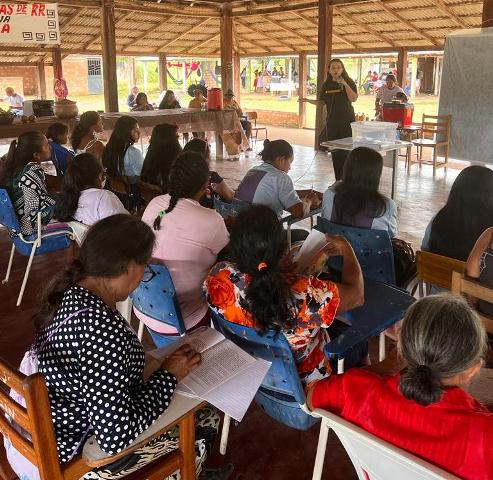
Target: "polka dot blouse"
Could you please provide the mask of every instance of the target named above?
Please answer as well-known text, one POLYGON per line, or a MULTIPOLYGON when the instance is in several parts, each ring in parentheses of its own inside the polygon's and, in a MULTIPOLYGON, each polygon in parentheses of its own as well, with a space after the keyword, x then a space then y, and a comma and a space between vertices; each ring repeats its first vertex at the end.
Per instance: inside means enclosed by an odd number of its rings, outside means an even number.
POLYGON ((107 306, 99 297, 77 285, 67 290, 53 320, 40 337, 40 345, 59 326, 58 330, 43 346, 39 356, 39 370, 44 376, 47 383, 60 460, 65 463, 81 450, 86 437, 94 433, 102 450, 110 454, 115 454, 127 447, 135 438, 153 423, 168 406, 176 385, 176 377, 164 370, 155 371, 147 381, 143 381, 144 359, 144 350, 135 333, 130 329, 122 316, 107 306), (61 325, 70 315, 74 316, 61 325))

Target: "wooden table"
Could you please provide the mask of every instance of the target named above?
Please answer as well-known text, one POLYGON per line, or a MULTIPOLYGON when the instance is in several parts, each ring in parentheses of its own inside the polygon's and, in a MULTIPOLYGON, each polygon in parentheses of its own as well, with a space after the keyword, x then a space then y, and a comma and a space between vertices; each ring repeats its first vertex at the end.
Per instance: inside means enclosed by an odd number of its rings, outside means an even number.
POLYGON ((60 122, 68 125, 71 130, 77 122, 76 118, 62 120, 52 116, 48 117, 38 117, 35 122, 22 123, 19 118, 14 119, 14 122, 10 125, 0 125, 0 139, 14 139, 25 132, 32 131, 39 131, 45 134, 49 126, 56 122, 60 122))
POLYGON ((352 137, 346 137, 346 138, 322 142, 321 145, 326 147, 330 150, 346 150, 350 151, 357 147, 364 146, 375 150, 381 153, 392 152, 392 159, 387 165, 385 161, 386 159, 384 156, 384 165, 392 168, 392 177, 391 198, 394 200, 397 181, 398 163, 398 153, 401 148, 406 148, 408 159, 410 159, 411 153, 412 143, 399 140, 391 141, 387 143, 372 143, 354 142, 352 137))

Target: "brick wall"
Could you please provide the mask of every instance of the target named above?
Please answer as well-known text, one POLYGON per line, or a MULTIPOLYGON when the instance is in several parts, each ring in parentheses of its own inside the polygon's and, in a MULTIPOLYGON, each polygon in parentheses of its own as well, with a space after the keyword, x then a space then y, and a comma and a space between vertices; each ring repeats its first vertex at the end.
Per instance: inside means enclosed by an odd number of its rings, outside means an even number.
POLYGON ((0 67, 0 95, 4 96, 5 95, 4 91, 7 86, 11 86, 18 93, 23 96, 33 96, 37 95, 37 71, 36 67, 0 67))
POLYGON ((291 127, 298 128, 298 121, 299 117, 297 113, 286 112, 255 109, 258 115, 257 123, 262 124, 280 126, 291 127))
MULTIPOLYGON (((72 98, 78 95, 88 95, 88 82, 87 57, 69 56, 62 60, 63 70, 63 75, 68 87, 69 94, 69 98, 72 98)), ((53 98, 53 81, 54 83, 53 67, 50 65, 45 67, 45 72, 48 98, 53 98)))

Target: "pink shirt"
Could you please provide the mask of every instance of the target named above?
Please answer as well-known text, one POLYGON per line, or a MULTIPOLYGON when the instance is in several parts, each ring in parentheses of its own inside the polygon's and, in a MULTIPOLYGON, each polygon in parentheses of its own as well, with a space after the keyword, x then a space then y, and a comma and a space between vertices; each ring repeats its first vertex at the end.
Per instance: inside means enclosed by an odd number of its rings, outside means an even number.
MULTIPOLYGON (((187 330, 193 327, 204 317, 208 308, 206 300, 202 290, 202 285, 211 267, 216 262, 217 254, 229 243, 229 236, 222 217, 215 211, 201 206, 197 201, 190 199, 180 199, 174 209, 162 217, 160 230, 154 231, 156 235, 156 242, 153 253, 153 258, 164 264, 170 272, 176 291, 178 300, 185 325, 187 330)), ((147 207, 141 219, 151 227, 159 211, 164 210, 169 206, 170 195, 162 195, 154 198, 147 207)), ((176 333, 175 329, 138 312, 134 313, 152 330, 162 333, 176 333)))

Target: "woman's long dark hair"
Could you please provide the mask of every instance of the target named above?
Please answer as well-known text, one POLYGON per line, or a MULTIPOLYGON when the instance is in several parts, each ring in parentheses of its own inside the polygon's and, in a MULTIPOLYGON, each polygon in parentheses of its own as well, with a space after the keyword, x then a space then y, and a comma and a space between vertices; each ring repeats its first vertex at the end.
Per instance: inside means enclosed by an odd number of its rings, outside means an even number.
POLYGON ((114 129, 108 142, 104 150, 102 160, 104 166, 107 170, 108 174, 113 177, 118 177, 124 175, 124 157, 127 150, 134 142, 131 136, 131 132, 138 124, 137 120, 134 117, 123 115, 116 121, 114 129))
POLYGON ((465 168, 457 177, 453 184, 446 204, 437 214, 432 223, 429 248, 431 252, 465 261, 479 236, 488 228, 493 226, 493 171, 487 167, 474 165, 465 168))
POLYGON ((332 80, 332 77, 330 73, 330 66, 334 63, 338 63, 342 66, 343 70, 341 76, 346 82, 351 81, 352 83, 352 81, 347 71, 343 62, 339 58, 335 58, 331 60, 330 61, 328 67, 328 76, 329 80, 332 80))
POLYGON ((246 290, 246 308, 253 316, 256 328, 262 331, 270 329, 282 330, 291 326, 294 320, 294 300, 290 291, 279 271, 279 264, 286 251, 286 240, 285 233, 275 213, 268 207, 261 205, 252 205, 237 216, 231 231, 229 247, 230 260, 235 263, 239 271, 250 276, 250 281, 246 290))
POLYGON ((49 126, 46 133, 46 137, 51 140, 55 143, 59 143, 58 137, 67 134, 69 129, 68 126, 62 123, 58 122, 56 122, 49 126))
POLYGON ((163 109, 170 108, 171 104, 169 102, 172 95, 174 95, 174 92, 171 90, 167 90, 164 96, 159 105, 159 109, 163 109))
POLYGON ((206 161, 203 156, 195 152, 184 152, 176 158, 171 167, 169 177, 169 189, 170 201, 167 209, 159 213, 154 222, 153 226, 154 230, 159 230, 162 216, 172 211, 175 207, 179 199, 186 198, 193 198, 202 188, 209 178, 209 169, 206 161))
POLYGON ((387 210, 386 199, 378 190, 383 167, 383 157, 376 151, 366 147, 357 147, 350 152, 345 163, 341 182, 336 184, 334 201, 335 219, 336 223, 351 225, 359 214, 372 218, 382 217, 387 210))
POLYGON ((176 157, 183 151, 177 139, 177 128, 173 125, 163 123, 155 126, 152 133, 148 149, 144 161, 140 178, 144 182, 160 186, 164 192, 168 192, 168 179, 171 166, 176 157))
POLYGON ((96 187, 98 178, 104 170, 98 159, 93 155, 89 153, 84 153, 77 156, 70 162, 66 173, 64 177, 61 192, 57 199, 55 207, 55 218, 61 221, 67 222, 73 220, 73 216, 78 208, 78 203, 81 192, 88 188, 96 187))
POLYGON ((128 265, 132 261, 140 265, 148 263, 151 258, 155 237, 149 226, 134 216, 123 214, 117 214, 99 221, 90 228, 79 251, 78 257, 67 266, 64 271, 53 279, 42 294, 40 311, 32 317, 38 337, 52 320, 54 314, 61 303, 66 291, 86 277, 109 278, 115 278, 127 271, 128 265))
POLYGON ((15 140, 11 142, 7 156, 5 166, 2 177, 0 179, 0 184, 6 186, 10 186, 16 173, 26 166, 29 163, 33 161, 34 154, 40 152, 43 144, 46 140, 46 138, 41 132, 35 131, 30 131, 22 134, 15 140))
POLYGON ((210 148, 208 143, 206 140, 198 138, 193 138, 184 146, 183 151, 185 152, 190 151, 199 153, 204 156, 205 159, 208 163, 210 160, 210 148))
POLYGON ((98 122, 100 118, 99 112, 93 111, 89 111, 83 113, 80 117, 78 124, 74 128, 72 132, 71 138, 71 142, 73 150, 75 151, 79 148, 82 138, 87 135, 91 132, 91 127, 95 126, 98 122))

